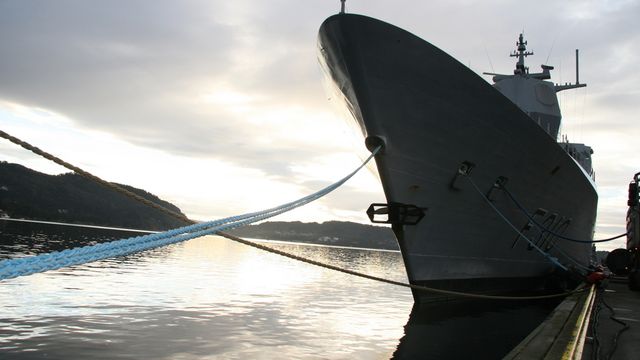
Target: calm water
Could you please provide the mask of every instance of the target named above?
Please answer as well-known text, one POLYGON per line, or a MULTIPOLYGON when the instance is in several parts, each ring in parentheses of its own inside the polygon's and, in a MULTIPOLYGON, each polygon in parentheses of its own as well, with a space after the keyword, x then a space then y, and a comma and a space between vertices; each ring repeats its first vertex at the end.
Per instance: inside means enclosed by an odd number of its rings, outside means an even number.
MULTIPOLYGON (((354 277, 269 254, 217 237, 211 236, 142 253, 0 282, 0 358, 23 359, 141 359, 263 359, 286 358, 324 359, 381 359, 396 358, 417 359, 500 358, 531 331, 553 307, 554 303, 464 302, 414 307, 411 293, 406 289, 354 277)), ((130 236, 121 232, 0 221, 0 258, 28 255, 130 236)), ((406 280, 400 253, 392 252, 271 243, 275 247, 351 269, 400 281, 406 280)))

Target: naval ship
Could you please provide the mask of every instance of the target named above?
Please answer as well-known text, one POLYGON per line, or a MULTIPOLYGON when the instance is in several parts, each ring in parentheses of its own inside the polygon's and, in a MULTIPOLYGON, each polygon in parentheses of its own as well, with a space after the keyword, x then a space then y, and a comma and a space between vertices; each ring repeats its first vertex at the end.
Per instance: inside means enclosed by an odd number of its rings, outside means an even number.
MULTIPOLYGON (((584 144, 570 143, 564 137, 558 141, 561 118, 556 92, 586 86, 578 82, 559 85, 550 81, 552 66, 542 65, 541 72, 530 72, 524 61, 531 53, 521 34, 511 55, 517 59, 513 74, 493 74, 493 85, 439 48, 400 28, 370 17, 342 12, 325 20, 318 31, 318 58, 333 90, 365 138, 365 146, 371 151, 377 150, 375 161, 387 203, 371 205, 367 213, 374 222, 390 223, 399 244, 410 283, 447 290, 482 293, 503 293, 515 290, 538 290, 553 284, 565 284, 572 273, 584 272, 589 265, 591 244, 566 241, 561 237, 592 240, 596 218, 597 194, 591 161, 592 149, 584 144)), ((430 297, 422 291, 412 290, 416 301, 430 297)))

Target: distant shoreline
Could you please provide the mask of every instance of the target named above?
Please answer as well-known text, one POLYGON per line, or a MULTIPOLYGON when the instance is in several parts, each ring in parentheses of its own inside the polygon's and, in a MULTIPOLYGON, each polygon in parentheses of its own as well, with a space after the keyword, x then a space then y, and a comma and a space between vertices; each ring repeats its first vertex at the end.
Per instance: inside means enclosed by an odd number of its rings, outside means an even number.
POLYGON ((282 240, 256 239, 258 238, 246 238, 246 240, 257 242, 269 243, 291 245, 301 245, 308 246, 323 247, 341 249, 364 250, 370 251, 391 252, 396 253, 400 253, 400 250, 387 249, 379 248, 373 248, 361 247, 349 246, 333 245, 317 243, 303 242, 298 242, 282 240))
MULTIPOLYGON (((156 233, 160 233, 159 231, 135 229, 124 228, 93 225, 47 221, 27 219, 20 219, 5 217, 0 217, 0 221, 5 221, 19 223, 28 223, 50 225, 75 227, 105 230, 110 230, 126 232, 147 233, 147 234, 156 233)), ((295 241, 252 238, 245 238, 248 240, 260 243, 265 243, 289 245, 299 245, 306 246, 323 247, 339 249, 348 249, 355 250, 376 251, 385 252, 400 253, 400 250, 351 246, 325 244, 319 243, 295 241)), ((210 236, 216 236, 215 234, 210 236)))

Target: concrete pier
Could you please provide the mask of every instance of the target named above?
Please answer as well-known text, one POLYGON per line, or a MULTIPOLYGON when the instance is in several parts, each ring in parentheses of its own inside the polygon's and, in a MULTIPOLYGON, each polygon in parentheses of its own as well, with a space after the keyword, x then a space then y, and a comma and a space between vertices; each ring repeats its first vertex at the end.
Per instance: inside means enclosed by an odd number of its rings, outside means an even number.
POLYGON ((600 284, 591 286, 588 291, 576 293, 568 297, 528 336, 504 358, 512 360, 555 359, 578 360, 605 359, 618 360, 640 359, 640 291, 630 291, 625 278, 613 278, 604 281, 600 284))
POLYGON ((584 291, 575 293, 569 296, 561 303, 554 310, 545 321, 541 324, 503 359, 516 360, 563 359, 581 359, 582 351, 586 337, 589 320, 596 293, 595 287, 591 286, 584 291))

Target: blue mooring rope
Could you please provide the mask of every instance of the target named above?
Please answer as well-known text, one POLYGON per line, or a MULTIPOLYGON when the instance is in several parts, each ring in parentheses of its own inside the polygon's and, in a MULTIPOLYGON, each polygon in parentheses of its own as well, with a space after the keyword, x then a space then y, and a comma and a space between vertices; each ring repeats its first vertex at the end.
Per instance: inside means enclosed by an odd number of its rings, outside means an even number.
POLYGON ((377 147, 361 165, 342 179, 314 193, 294 201, 273 208, 212 221, 195 224, 159 233, 133 237, 114 241, 28 257, 0 261, 0 280, 8 279, 90 262, 108 258, 121 256, 152 249, 239 227, 269 218, 305 205, 326 195, 339 187, 352 177, 370 161, 381 148, 377 147))

